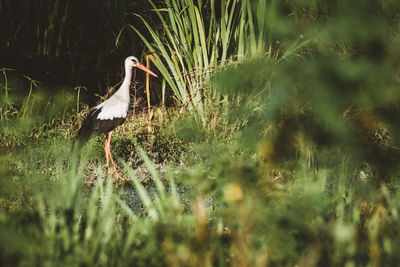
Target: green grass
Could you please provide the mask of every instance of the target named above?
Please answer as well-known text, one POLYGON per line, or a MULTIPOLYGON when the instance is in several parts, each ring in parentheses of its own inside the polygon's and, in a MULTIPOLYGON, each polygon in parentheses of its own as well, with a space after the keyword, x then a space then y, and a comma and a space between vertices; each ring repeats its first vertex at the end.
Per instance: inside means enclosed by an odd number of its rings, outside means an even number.
MULTIPOLYGON (((122 183, 107 179, 101 138, 93 140, 81 152, 73 151, 70 133, 71 125, 60 125, 51 131, 42 127, 32 139, 22 139, 23 145, 11 147, 7 156, 1 159, 1 206, 2 210, 1 231, 2 261, 9 265, 29 265, 33 263, 43 265, 156 265, 239 265, 264 266, 268 264, 289 265, 302 264, 309 265, 322 264, 334 265, 357 264, 394 264, 398 262, 397 251, 399 243, 395 233, 398 226, 399 198, 397 181, 376 186, 376 173, 367 165, 354 169, 353 161, 344 154, 339 159, 340 164, 310 169, 307 144, 299 145, 304 151, 295 158, 288 158, 283 162, 262 160, 262 155, 269 146, 261 142, 257 151, 243 147, 243 137, 239 130, 232 131, 224 137, 203 130, 207 138, 183 139, 172 149, 174 139, 185 136, 186 128, 159 123, 156 117, 152 125, 153 132, 140 141, 140 132, 147 133, 149 124, 143 119, 129 122, 115 133, 113 152, 124 175, 130 182, 122 183), (157 171, 157 157, 148 158, 146 154, 161 153, 164 146, 170 149, 164 152, 165 166, 157 171), (158 145, 151 142, 152 138, 170 140, 167 144, 158 145), (182 185, 188 186, 186 190, 180 190, 182 185), (180 146, 183 154, 176 153, 180 146), (132 146, 126 146, 127 142, 133 142, 132 146), (148 172, 152 179, 145 178, 148 172), (132 197, 141 199, 132 202, 132 197)), ((172 122, 176 115, 170 114, 172 122)))
MULTIPOLYGON (((136 14, 150 33, 151 38, 147 37, 138 30, 138 26, 129 25, 145 44, 150 53, 154 56, 154 63, 171 89, 175 100, 182 108, 190 111, 192 115, 204 125, 209 123, 207 116, 209 110, 222 103, 228 101, 228 97, 213 89, 212 85, 209 81, 213 74, 226 66, 256 58, 265 58, 269 60, 277 60, 280 50, 274 48, 271 30, 278 21, 274 21, 277 3, 273 0, 270 4, 265 1, 246 1, 234 0, 212 1, 207 5, 203 5, 202 1, 195 2, 186 0, 171 0, 165 1, 165 6, 158 7, 152 1, 148 0, 156 12, 160 25, 156 28, 140 15, 136 14)), ((285 49, 282 58, 286 59, 308 44, 311 40, 298 38, 285 49)))

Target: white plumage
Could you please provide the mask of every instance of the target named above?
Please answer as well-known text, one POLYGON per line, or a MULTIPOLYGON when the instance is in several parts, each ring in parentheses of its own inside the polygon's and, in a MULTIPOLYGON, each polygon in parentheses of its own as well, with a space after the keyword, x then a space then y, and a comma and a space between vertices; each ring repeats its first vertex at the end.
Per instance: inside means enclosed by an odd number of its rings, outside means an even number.
POLYGON ((100 113, 97 115, 97 119, 102 120, 112 120, 116 118, 126 118, 128 113, 130 102, 115 97, 115 94, 114 96, 102 103, 95 107, 95 109, 101 109, 100 113))

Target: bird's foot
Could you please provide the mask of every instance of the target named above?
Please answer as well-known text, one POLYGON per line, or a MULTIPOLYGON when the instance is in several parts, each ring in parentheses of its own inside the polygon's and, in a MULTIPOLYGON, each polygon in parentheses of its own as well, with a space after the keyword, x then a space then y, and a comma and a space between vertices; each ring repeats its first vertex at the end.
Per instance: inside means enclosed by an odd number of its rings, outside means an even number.
POLYGON ((127 181, 127 179, 123 177, 117 172, 115 172, 114 175, 114 180, 120 179, 122 181, 127 181))

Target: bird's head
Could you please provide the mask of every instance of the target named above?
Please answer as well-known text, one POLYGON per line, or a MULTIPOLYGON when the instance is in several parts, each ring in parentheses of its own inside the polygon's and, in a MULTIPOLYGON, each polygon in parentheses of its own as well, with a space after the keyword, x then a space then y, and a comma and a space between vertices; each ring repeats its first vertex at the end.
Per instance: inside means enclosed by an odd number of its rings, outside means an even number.
POLYGON ((137 58, 133 56, 130 56, 126 58, 125 63, 125 68, 131 68, 136 67, 148 73, 153 76, 158 77, 158 76, 147 68, 142 64, 139 62, 137 58))

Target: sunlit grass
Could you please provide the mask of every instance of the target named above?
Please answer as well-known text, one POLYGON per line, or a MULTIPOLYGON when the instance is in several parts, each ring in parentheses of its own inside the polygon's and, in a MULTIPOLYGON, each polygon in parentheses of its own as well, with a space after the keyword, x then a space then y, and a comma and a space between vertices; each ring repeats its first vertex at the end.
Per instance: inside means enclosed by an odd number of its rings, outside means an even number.
POLYGON ((28 150, 21 162, 15 162, 14 173, 7 173, 13 182, 2 179, 1 183, 8 186, 8 191, 2 191, 1 204, 3 210, 2 225, 2 244, 8 244, 5 256, 19 255, 21 263, 38 262, 51 265, 80 263, 104 265, 146 264, 157 265, 161 264, 224 265, 226 261, 265 267, 267 263, 294 264, 305 263, 309 264, 328 263, 341 265, 361 257, 373 262, 383 257, 388 260, 396 260, 394 250, 399 244, 392 236, 391 231, 396 223, 399 210, 397 193, 385 186, 374 189, 370 180, 366 180, 357 173, 347 172, 346 168, 350 167, 345 160, 339 172, 329 169, 310 170, 305 159, 298 159, 298 168, 286 170, 282 177, 266 174, 268 167, 279 171, 277 166, 258 166, 257 156, 250 160, 240 155, 231 156, 223 150, 223 145, 211 151, 198 150, 199 155, 203 156, 202 161, 186 170, 171 170, 165 175, 160 176, 144 151, 139 148, 134 152, 141 156, 154 181, 156 190, 142 185, 136 173, 124 161, 120 161, 130 181, 124 185, 106 177, 104 166, 98 165, 98 177, 89 187, 83 183, 90 154, 86 151, 65 153, 71 144, 58 142, 28 150), (144 209, 142 213, 126 201, 131 194, 137 194, 144 209), (188 184, 187 190, 179 191, 178 184, 188 184), (60 151, 64 151, 64 156, 60 157, 60 151), (135 187, 135 191, 125 190, 135 187))

